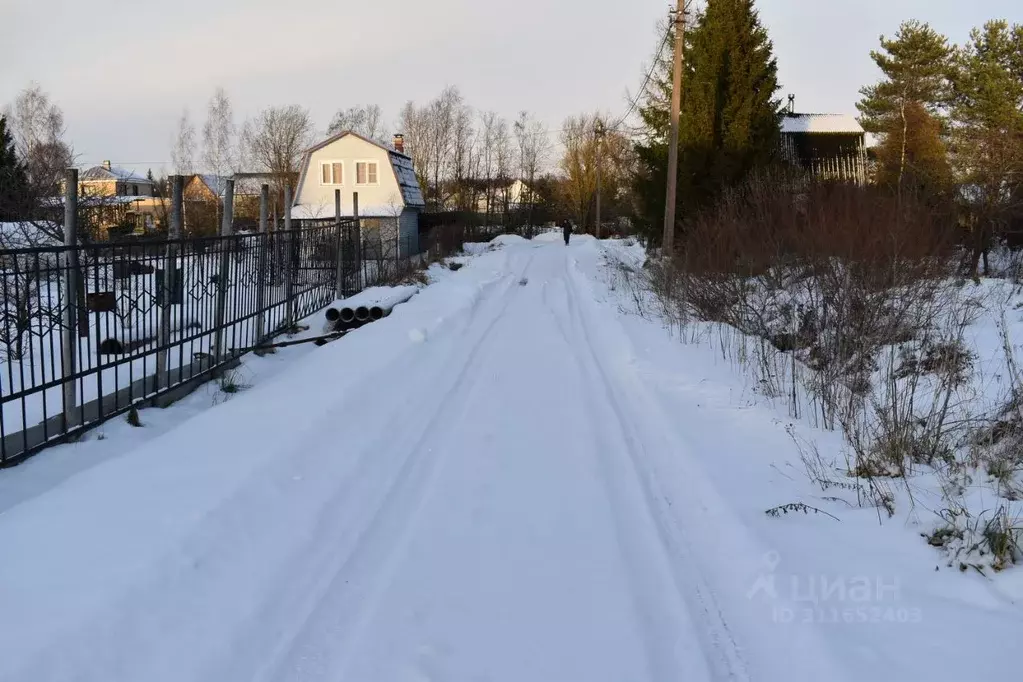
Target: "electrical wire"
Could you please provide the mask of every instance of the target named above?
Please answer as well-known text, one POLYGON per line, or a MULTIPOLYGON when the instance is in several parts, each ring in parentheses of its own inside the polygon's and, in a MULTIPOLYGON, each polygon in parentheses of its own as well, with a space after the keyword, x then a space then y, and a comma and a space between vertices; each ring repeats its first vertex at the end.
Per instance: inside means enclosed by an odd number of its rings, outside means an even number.
MULTIPOLYGON (((641 86, 634 97, 630 98, 630 104, 625 113, 612 124, 605 127, 605 132, 617 131, 639 105, 640 99, 646 91, 649 84, 660 61, 660 56, 671 37, 671 25, 665 31, 665 32, 641 86)), ((589 134, 589 130, 584 129, 564 141, 570 143, 583 136, 589 134)), ((576 128, 561 128, 546 131, 551 134, 560 134, 572 132, 576 128)))

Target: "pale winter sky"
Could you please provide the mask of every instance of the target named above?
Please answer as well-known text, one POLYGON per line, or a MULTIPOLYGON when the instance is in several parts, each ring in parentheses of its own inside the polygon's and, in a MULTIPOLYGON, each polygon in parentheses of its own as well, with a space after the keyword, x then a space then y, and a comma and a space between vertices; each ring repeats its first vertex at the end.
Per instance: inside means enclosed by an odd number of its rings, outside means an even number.
MULTIPOLYGON (((143 3, 131 0, 0 0, 0 107, 31 81, 37 81, 65 110, 71 140, 83 164, 93 165, 105 159, 159 172, 167 159, 177 118, 187 106, 199 126, 214 88, 222 84, 234 101, 237 123, 265 106, 296 103, 308 108, 321 132, 336 109, 362 103, 378 103, 392 122, 405 100, 426 101, 447 85, 457 85, 471 105, 510 117, 527 108, 556 129, 567 115, 600 109, 616 115, 627 108, 626 92, 635 92, 657 41, 655 26, 671 0, 389 0, 181 0, 143 3)), ((893 34, 903 19, 922 18, 957 42, 965 39, 970 28, 992 17, 1023 21, 1017 0, 761 0, 758 7, 774 42, 785 94, 795 93, 800 111, 853 112, 858 88, 877 77, 868 54, 882 33, 893 34)))

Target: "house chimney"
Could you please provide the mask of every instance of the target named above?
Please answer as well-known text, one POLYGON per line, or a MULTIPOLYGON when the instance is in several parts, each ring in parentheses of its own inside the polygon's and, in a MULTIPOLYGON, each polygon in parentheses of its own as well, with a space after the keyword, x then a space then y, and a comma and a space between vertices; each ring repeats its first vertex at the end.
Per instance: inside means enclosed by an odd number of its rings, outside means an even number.
POLYGON ((102 162, 102 166, 107 170, 111 170, 111 161, 109 160, 105 160, 102 162))
POLYGON ((793 114, 795 113, 795 95, 791 93, 788 97, 788 113, 793 114))
POLYGON ((395 150, 399 153, 404 154, 404 137, 402 133, 398 133, 394 135, 393 142, 393 146, 395 150))

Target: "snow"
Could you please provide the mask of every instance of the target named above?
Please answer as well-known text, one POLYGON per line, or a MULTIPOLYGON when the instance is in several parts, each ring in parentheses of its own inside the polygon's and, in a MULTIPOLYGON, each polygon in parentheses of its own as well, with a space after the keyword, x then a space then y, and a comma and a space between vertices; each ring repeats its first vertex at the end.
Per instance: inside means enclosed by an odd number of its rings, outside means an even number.
POLYGON ((100 181, 113 179, 140 183, 151 184, 150 180, 132 170, 118 167, 95 166, 84 171, 80 177, 80 181, 100 181))
MULTIPOLYGON (((1023 613, 1003 582, 936 568, 939 553, 920 541, 911 522, 878 524, 874 510, 832 507, 840 522, 820 515, 768 518, 763 510, 810 494, 791 432, 811 433, 750 391, 743 376, 710 344, 681 344, 655 319, 639 315, 615 269, 640 266, 644 256, 635 244, 575 236, 567 249, 554 234, 532 241, 505 236, 383 319, 319 349, 308 350, 263 382, 148 439, 128 444, 118 437, 64 447, 62 460, 111 448, 92 467, 28 484, 32 463, 0 473, 0 495, 32 489, 0 512, 0 680, 432 680, 551 681, 732 680, 802 681, 1002 679, 1017 668, 1023 613)), ((829 434, 815 433, 826 450, 829 434)))
POLYGON ((414 285, 402 285, 398 286, 380 286, 370 287, 348 298, 336 300, 327 307, 346 307, 353 308, 361 306, 369 307, 378 306, 389 308, 407 301, 420 291, 421 287, 414 285))
MULTIPOLYGON (((80 196, 77 204, 81 207, 123 205, 129 205, 138 202, 152 200, 153 196, 139 195, 112 195, 99 194, 93 195, 80 196)), ((46 197, 40 200, 43 206, 48 207, 62 207, 65 201, 65 197, 60 196, 56 197, 46 197)))
POLYGON ((864 130, 854 116, 843 114, 789 114, 783 116, 781 120, 782 133, 817 133, 862 134, 864 130))

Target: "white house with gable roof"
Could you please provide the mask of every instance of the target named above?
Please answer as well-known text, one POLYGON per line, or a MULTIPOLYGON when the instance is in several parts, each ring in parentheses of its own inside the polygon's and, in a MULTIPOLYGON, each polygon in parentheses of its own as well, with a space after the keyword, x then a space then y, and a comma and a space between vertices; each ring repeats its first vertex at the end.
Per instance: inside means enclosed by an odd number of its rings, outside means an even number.
POLYGON ((381 254, 398 253, 402 255, 419 252, 419 214, 426 207, 423 195, 413 169, 412 159, 404 153, 403 138, 396 134, 392 148, 351 132, 347 131, 330 137, 305 152, 292 210, 292 219, 305 222, 328 221, 335 217, 335 192, 341 191, 341 216, 353 217, 354 195, 358 194, 360 219, 363 238, 372 244, 374 235, 379 238, 381 254))

